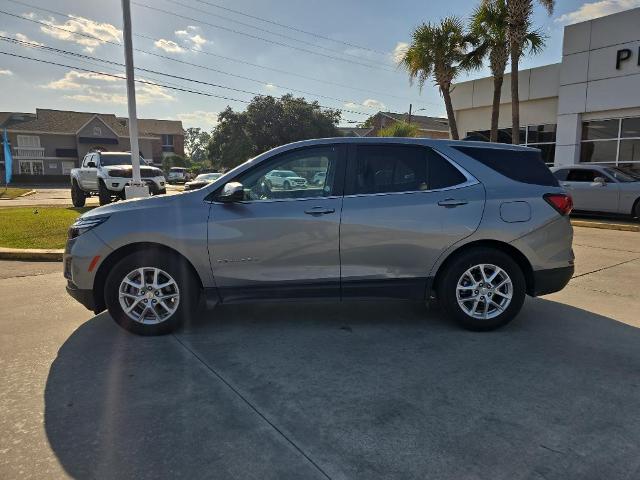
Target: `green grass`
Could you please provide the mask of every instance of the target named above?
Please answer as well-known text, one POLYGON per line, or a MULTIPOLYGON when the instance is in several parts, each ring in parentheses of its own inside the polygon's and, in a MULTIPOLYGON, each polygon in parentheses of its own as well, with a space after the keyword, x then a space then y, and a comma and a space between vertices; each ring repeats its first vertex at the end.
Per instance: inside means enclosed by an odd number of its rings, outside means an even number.
POLYGON ((6 188, 6 192, 4 187, 0 187, 0 198, 7 199, 13 199, 22 195, 30 191, 30 189, 10 187, 6 188))
POLYGON ((68 227, 73 223, 78 216, 90 208, 46 207, 0 207, 0 247, 29 249, 33 248, 56 249, 63 248, 66 241, 68 227))

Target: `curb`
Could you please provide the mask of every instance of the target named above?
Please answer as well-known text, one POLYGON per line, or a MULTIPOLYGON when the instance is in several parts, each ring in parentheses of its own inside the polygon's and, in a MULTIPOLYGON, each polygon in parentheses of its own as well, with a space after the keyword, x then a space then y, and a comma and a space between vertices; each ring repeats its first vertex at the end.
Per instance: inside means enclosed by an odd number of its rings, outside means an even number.
POLYGON ((23 194, 16 198, 21 198, 33 195, 37 193, 38 192, 34 189, 31 190, 23 194))
POLYGON ((572 219, 571 222, 572 226, 577 227, 581 227, 602 229, 624 231, 636 232, 640 232, 640 225, 626 224, 620 224, 603 222, 580 220, 576 220, 572 219))
POLYGON ((62 249, 16 249, 0 247, 0 260, 34 261, 39 261, 58 262, 62 261, 64 250, 62 249))

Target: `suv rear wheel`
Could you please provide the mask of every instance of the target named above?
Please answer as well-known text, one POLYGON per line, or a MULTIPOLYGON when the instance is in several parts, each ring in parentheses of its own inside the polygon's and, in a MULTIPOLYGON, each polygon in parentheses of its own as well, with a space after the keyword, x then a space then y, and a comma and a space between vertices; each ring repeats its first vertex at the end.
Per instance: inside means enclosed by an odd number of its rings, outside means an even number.
POLYGON ((106 186, 102 180, 100 180, 98 185, 99 203, 101 206, 104 205, 111 203, 112 199, 112 193, 108 190, 106 186))
POLYGON ((185 262, 175 255, 156 250, 132 253, 120 260, 110 272, 105 285, 105 299, 108 310, 112 317, 120 326, 133 333, 141 335, 159 335, 169 333, 189 319, 196 312, 199 288, 197 281, 185 262))
POLYGON ((86 202, 86 195, 84 191, 80 188, 76 180, 72 180, 71 193, 72 203, 74 207, 84 207, 86 202))
POLYGON ((446 314, 467 329, 478 331, 494 330, 510 322, 520 311, 524 302, 526 287, 524 276, 518 264, 508 255, 500 251, 489 248, 477 248, 463 253, 456 258, 448 265, 439 285, 438 292, 439 302, 446 314))

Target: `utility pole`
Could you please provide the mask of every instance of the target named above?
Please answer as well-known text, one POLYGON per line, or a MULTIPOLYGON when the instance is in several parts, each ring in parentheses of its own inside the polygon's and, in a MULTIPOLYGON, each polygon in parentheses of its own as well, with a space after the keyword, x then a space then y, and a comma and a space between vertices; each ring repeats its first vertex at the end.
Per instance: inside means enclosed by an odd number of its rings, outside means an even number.
POLYGON ((412 116, 412 105, 410 102, 408 117, 408 124, 411 124, 412 116))
POLYGON ((149 197, 149 191, 148 186, 141 181, 139 152, 138 131, 135 92, 135 84, 131 26, 131 19, 130 0, 122 0, 123 22, 123 35, 125 51, 126 79, 127 90, 130 144, 132 167, 132 180, 130 186, 125 186, 125 196, 127 199, 134 198, 149 197))

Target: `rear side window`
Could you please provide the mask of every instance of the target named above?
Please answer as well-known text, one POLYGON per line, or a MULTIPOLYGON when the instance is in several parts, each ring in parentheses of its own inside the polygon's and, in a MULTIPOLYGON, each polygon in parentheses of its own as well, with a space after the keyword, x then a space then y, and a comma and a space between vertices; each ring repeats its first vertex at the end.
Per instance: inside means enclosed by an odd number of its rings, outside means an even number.
POLYGON ((472 147, 460 146, 454 148, 476 160, 497 172, 513 180, 524 183, 548 186, 558 186, 558 182, 547 166, 543 162, 539 151, 533 150, 529 151, 521 150, 515 150, 479 147, 472 147))
POLYGON ((466 182, 465 176, 445 159, 428 147, 397 145, 361 145, 357 147, 355 173, 352 190, 356 194, 368 194, 394 192, 405 192, 440 189, 466 182))
POLYGON ((553 173, 553 174, 558 181, 566 181, 569 170, 567 169, 562 169, 554 172, 553 173))

